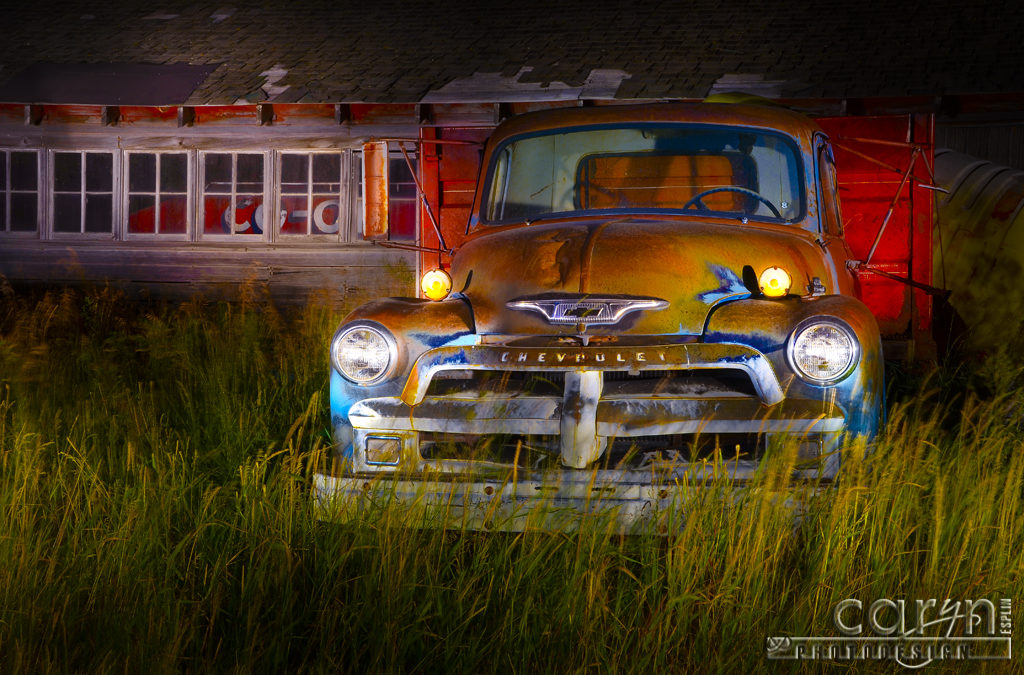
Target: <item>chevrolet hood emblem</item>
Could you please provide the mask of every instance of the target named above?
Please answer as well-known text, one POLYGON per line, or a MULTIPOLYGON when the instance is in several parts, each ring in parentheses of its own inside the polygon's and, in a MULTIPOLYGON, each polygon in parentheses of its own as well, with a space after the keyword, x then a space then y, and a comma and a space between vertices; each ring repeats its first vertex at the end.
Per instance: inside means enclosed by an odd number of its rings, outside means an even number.
POLYGON ((506 307, 515 310, 535 311, 543 315, 549 324, 560 325, 609 325, 618 323, 625 316, 636 311, 665 309, 669 304, 667 300, 651 297, 616 295, 608 295, 598 296, 582 294, 543 294, 516 298, 507 302, 506 307))

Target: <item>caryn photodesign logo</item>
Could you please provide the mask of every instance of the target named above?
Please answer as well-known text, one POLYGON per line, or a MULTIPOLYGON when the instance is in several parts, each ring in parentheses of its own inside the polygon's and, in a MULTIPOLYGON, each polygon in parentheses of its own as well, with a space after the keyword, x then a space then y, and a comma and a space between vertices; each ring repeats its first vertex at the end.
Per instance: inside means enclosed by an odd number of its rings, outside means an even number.
POLYGON ((799 637, 783 636, 767 638, 767 658, 781 660, 833 660, 837 661, 874 660, 893 661, 907 668, 920 668, 936 661, 965 660, 1009 660, 1012 655, 1012 602, 1010 598, 968 600, 914 600, 881 598, 873 601, 866 607, 859 599, 844 599, 833 607, 832 616, 837 635, 799 637))

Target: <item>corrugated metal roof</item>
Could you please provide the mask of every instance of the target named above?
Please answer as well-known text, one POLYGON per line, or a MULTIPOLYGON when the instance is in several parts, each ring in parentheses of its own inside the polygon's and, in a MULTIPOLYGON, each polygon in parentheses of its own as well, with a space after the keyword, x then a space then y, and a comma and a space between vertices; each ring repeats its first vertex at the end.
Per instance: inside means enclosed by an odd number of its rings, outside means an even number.
MULTIPOLYGON (((553 7, 547 0, 526 0, 500 5, 464 0, 428 4, 385 0, 363 2, 316 0, 294 3, 255 2, 225 6, 224 1, 162 0, 133 6, 72 0, 21 4, 3 12, 4 38, 0 43, 0 83, 11 82, 35 64, 189 64, 211 69, 185 100, 192 105, 246 102, 411 102, 449 100, 508 100, 510 93, 533 98, 613 97, 623 99, 700 98, 717 88, 749 86, 778 97, 830 98, 1024 92, 1024 3, 934 0, 884 3, 700 0, 620 4, 563 0, 553 7)), ((181 104, 180 90, 169 87, 161 104, 181 104)))

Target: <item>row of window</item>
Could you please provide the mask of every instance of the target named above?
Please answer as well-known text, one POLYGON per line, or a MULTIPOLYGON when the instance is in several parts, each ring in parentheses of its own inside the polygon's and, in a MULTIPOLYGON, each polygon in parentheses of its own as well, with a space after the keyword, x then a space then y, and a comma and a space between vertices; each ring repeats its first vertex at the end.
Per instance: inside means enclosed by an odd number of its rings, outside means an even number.
MULTIPOLYGON (((249 152, 182 151, 177 152, 0 150, 0 233, 34 233, 44 238, 72 235, 105 235, 115 238, 147 237, 195 241, 234 239, 275 241, 302 237, 341 242, 358 240, 362 222, 360 154, 352 151, 299 152, 281 151, 249 152)), ((416 189, 410 165, 400 154, 390 159, 391 239, 415 240, 417 217, 416 189)))

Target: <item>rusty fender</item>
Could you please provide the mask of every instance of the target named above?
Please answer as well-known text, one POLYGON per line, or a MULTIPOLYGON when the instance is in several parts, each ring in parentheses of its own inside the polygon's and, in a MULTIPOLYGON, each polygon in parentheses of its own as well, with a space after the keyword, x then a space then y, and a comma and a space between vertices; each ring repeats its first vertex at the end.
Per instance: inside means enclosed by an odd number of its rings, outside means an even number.
POLYGON ((862 302, 847 296, 789 298, 778 300, 750 299, 736 301, 719 307, 710 316, 704 338, 705 342, 744 344, 754 348, 769 360, 777 375, 780 384, 789 396, 813 399, 827 398, 847 411, 847 434, 872 438, 879 432, 884 391, 884 369, 880 336, 875 318, 862 302), (795 328, 803 322, 816 318, 827 318, 841 322, 851 329, 859 342, 858 362, 846 378, 836 383, 825 385, 810 384, 797 376, 787 356, 787 347, 795 328))
POLYGON ((441 302, 409 298, 385 298, 366 303, 352 312, 341 322, 338 332, 358 321, 385 327, 396 339, 398 352, 393 374, 379 384, 367 386, 352 384, 331 366, 330 371, 330 388, 332 423, 336 443, 344 456, 352 440, 352 429, 348 419, 349 410, 357 402, 366 398, 399 395, 415 360, 423 353, 434 348, 454 343, 473 336, 474 322, 469 303, 457 296, 441 302))

